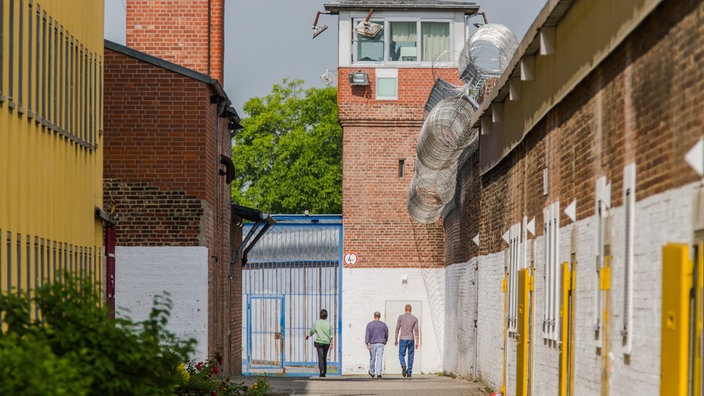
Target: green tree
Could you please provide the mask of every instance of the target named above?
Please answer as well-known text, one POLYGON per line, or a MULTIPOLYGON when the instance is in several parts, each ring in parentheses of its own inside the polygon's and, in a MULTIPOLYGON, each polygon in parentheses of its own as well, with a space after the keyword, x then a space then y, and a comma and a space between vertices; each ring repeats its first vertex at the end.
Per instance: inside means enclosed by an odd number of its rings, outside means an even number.
POLYGON ((233 183, 232 197, 235 202, 271 213, 302 213, 308 209, 310 213, 327 214, 341 213, 342 173, 342 131, 337 118, 338 114, 336 97, 338 92, 335 87, 302 89, 303 81, 284 79, 281 85, 275 84, 271 93, 264 98, 256 97, 246 101, 243 111, 249 116, 242 121, 243 128, 234 138, 232 151, 236 177, 233 183))

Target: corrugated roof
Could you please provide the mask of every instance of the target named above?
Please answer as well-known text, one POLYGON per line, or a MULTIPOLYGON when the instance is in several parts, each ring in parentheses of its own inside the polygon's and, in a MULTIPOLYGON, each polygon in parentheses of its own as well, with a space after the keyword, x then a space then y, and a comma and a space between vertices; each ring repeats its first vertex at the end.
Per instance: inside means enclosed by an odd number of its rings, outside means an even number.
POLYGON ((431 90, 431 92, 426 102, 425 107, 425 111, 430 111, 442 100, 449 97, 457 97, 462 96, 462 87, 458 87, 454 86, 448 82, 438 77, 435 82, 431 90))

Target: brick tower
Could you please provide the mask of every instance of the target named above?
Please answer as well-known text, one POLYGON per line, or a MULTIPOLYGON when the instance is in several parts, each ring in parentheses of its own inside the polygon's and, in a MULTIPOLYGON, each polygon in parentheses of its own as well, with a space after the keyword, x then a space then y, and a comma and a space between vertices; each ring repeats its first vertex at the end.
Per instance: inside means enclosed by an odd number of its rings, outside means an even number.
MULTIPOLYGON (((474 3, 416 1, 348 1, 324 4, 326 12, 339 15, 338 99, 340 123, 343 129, 343 242, 345 251, 355 253, 359 260, 343 270, 342 322, 344 345, 356 345, 359 333, 364 334, 363 324, 370 320, 372 311, 379 310, 393 332, 396 319, 406 303, 411 303, 421 323, 422 338, 426 347, 416 351, 416 371, 432 371, 441 367, 440 350, 436 348, 443 335, 436 330, 443 316, 442 293, 444 258, 444 236, 442 219, 432 224, 419 224, 408 213, 406 202, 407 191, 413 177, 416 142, 425 118, 425 104, 437 76, 460 86, 457 68, 458 55, 465 43, 466 16, 476 14, 479 7, 474 3), (373 34, 358 29, 366 19, 373 34)), ((364 351, 349 348, 343 352, 343 373, 364 373, 364 351)), ((401 374, 399 361, 391 352, 385 359, 386 374, 401 374)))

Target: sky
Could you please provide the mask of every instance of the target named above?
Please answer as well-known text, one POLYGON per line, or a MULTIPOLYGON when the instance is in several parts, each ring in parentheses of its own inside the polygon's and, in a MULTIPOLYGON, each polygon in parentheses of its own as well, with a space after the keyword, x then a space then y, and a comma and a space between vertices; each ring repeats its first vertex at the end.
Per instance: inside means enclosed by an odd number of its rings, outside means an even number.
MULTIPOLYGON (((328 29, 312 40, 312 27, 316 12, 325 10, 323 4, 334 0, 225 0, 225 59, 223 87, 240 117, 247 117, 242 109, 245 102, 253 97, 263 97, 270 93, 274 84, 280 84, 284 78, 304 80, 304 88, 321 88, 325 86, 319 77, 327 69, 334 71, 337 66, 337 15, 321 15, 317 25, 328 25, 328 29)), ((513 31, 519 42, 547 0, 474 0, 480 7, 480 11, 485 13, 489 22, 503 24, 513 31)), ((127 0, 105 0, 105 39, 125 45, 125 5, 127 0)))

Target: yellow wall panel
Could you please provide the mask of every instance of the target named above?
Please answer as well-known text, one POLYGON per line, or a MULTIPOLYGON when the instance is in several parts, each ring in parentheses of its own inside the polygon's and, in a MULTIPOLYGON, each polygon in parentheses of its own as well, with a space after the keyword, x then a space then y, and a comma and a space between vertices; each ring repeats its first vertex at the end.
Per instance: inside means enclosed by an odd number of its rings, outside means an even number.
MULTIPOLYGON (((95 217, 95 207, 102 207, 102 111, 101 104, 103 37, 103 2, 91 0, 62 0, 28 1, 2 1, 0 76, 0 190, 0 256, 0 290, 8 290, 8 232, 13 235, 10 247, 12 286, 34 287, 34 278, 41 275, 36 262, 35 237, 44 242, 44 276, 52 275, 60 254, 54 252, 54 246, 58 244, 75 252, 93 250, 102 252, 102 222, 95 217), (17 249, 22 261, 17 265, 17 249)), ((96 279, 102 279, 102 264, 97 269, 96 279)))

